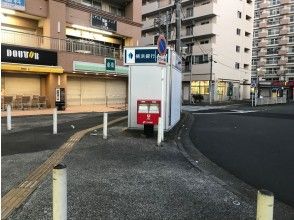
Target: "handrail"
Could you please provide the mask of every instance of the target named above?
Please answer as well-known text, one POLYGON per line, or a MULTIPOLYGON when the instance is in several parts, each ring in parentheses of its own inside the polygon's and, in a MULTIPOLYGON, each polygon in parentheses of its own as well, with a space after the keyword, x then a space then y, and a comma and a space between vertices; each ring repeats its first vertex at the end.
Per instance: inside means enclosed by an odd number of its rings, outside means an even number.
POLYGON ((44 49, 48 49, 58 51, 62 51, 79 53, 90 54, 96 56, 104 56, 116 58, 122 58, 122 50, 114 47, 106 46, 102 44, 90 41, 86 41, 82 42, 77 40, 71 39, 65 39, 55 38, 33 34, 21 32, 6 30, 1 30, 1 42, 9 44, 26 46, 44 49))

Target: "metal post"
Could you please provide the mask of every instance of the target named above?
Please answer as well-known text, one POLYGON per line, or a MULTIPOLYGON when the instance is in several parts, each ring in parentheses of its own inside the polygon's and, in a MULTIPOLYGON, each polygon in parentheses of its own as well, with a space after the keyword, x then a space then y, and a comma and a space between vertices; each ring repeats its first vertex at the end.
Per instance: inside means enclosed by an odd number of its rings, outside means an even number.
POLYGON ((257 84, 256 82, 255 95, 255 108, 257 105, 258 94, 259 82, 259 78, 257 75, 257 82, 256 80, 257 84))
POLYGON ((162 73, 161 80, 162 93, 161 104, 161 130, 162 130, 161 135, 161 139, 163 142, 164 138, 164 127, 166 115, 164 114, 166 114, 165 107, 166 96, 165 91, 164 74, 167 69, 162 67, 161 72, 162 73))
POLYGON ((7 106, 7 130, 9 130, 10 131, 12 126, 11 125, 11 106, 9 103, 7 106))
POLYGON ((166 40, 168 45, 168 35, 169 21, 169 13, 170 12, 166 11, 166 40))
POLYGON ((210 62, 211 63, 210 66, 210 73, 209 88, 209 102, 211 106, 212 103, 212 71, 213 59, 213 55, 211 55, 210 62))
POLYGON ((161 136, 162 119, 163 118, 159 117, 158 122, 158 127, 157 142, 157 146, 161 146, 162 137, 161 136))
POLYGON ((259 220, 272 220, 273 218, 274 199, 274 197, 272 193, 266 190, 260 190, 258 191, 257 200, 257 208, 256 219, 259 220))
POLYGON ((108 113, 104 113, 103 118, 103 139, 107 139, 107 125, 108 121, 107 123, 108 119, 108 113))
POLYGON ((53 172, 53 220, 66 220, 67 218, 67 170, 65 165, 59 164, 58 165, 54 167, 53 172))
POLYGON ((179 56, 181 56, 181 32, 180 34, 181 30, 181 5, 180 0, 175 0, 176 8, 176 51, 179 56))
POLYGON ((191 104, 192 100, 192 90, 191 92, 192 86, 192 56, 190 56, 189 68, 190 72, 190 81, 189 96, 189 104, 191 104))
POLYGON ((57 134, 57 108, 54 108, 53 113, 53 134, 57 134))

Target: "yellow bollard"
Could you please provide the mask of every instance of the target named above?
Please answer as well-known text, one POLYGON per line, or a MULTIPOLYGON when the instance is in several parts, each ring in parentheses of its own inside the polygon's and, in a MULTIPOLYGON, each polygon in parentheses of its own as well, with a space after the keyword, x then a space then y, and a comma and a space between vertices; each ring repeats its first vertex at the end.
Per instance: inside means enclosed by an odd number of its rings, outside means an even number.
POLYGON ((257 210, 256 219, 259 220, 272 220, 273 218, 274 199, 273 193, 269 192, 271 191, 264 190, 260 190, 258 191, 257 200, 257 210))

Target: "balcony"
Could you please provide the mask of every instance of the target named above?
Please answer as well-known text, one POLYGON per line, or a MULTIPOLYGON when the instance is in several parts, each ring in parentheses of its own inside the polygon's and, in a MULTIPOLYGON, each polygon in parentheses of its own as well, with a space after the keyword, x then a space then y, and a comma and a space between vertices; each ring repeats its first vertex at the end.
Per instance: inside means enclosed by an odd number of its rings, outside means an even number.
POLYGON ((268 7, 270 5, 266 2, 264 2, 260 4, 260 9, 263 9, 268 7))
POLYGON ((85 41, 82 42, 77 40, 67 39, 60 39, 30 34, 20 32, 16 32, 12 31, 2 30, 1 33, 1 37, 2 43, 16 45, 39 48, 44 49, 48 49, 58 51, 72 52, 92 55, 97 56, 104 56, 116 58, 122 58, 122 51, 116 48, 107 46, 97 43, 85 41))
POLYGON ((266 22, 262 22, 259 24, 259 28, 266 28, 267 27, 267 23, 266 22))
POLYGON ((260 18, 267 18, 269 15, 269 13, 265 12, 263 12, 260 16, 260 18))
POLYGON ((290 13, 290 9, 285 7, 285 9, 284 7, 281 11, 280 9, 280 14, 283 15, 289 14, 290 13))
POLYGON ((286 65, 287 64, 287 60, 283 59, 284 60, 281 59, 278 61, 278 65, 286 65))
POLYGON ((285 35, 288 34, 288 29, 284 28, 282 29, 281 29, 279 34, 281 35, 285 35))
POLYGON ((286 4, 290 3, 290 0, 280 0, 281 5, 282 4, 286 4))
POLYGON ((279 45, 286 45, 288 43, 288 39, 284 38, 283 38, 279 40, 279 45))
POLYGON ((211 4, 207 4, 196 7, 194 7, 194 15, 198 16, 197 17, 197 18, 204 19, 205 19, 216 16, 217 15, 216 10, 214 4, 210 3, 211 4))
POLYGON ((143 16, 145 14, 147 14, 151 12, 156 11, 159 7, 159 3, 156 1, 150 3, 148 2, 146 2, 146 4, 142 6, 142 12, 143 16))
POLYGON ((261 41, 263 42, 259 42, 258 45, 260 47, 266 47, 267 46, 267 42, 261 41))
POLYGON ((283 49, 285 50, 279 50, 278 54, 281 55, 286 55, 287 54, 287 50, 283 49))
POLYGON ((286 18, 282 18, 284 19, 281 19, 280 23, 281 25, 285 25, 289 24, 290 20, 291 19, 286 18))
POLYGON ((141 22, 143 23, 142 30, 146 30, 149 29, 154 28, 154 19, 148 19, 148 20, 141 22))
POLYGON ((266 32, 261 32, 260 34, 259 32, 259 37, 264 38, 268 37, 268 33, 266 32))
POLYGON ((152 35, 148 35, 144 37, 141 37, 140 45, 143 46, 149 45, 153 45, 154 43, 154 36, 152 35))

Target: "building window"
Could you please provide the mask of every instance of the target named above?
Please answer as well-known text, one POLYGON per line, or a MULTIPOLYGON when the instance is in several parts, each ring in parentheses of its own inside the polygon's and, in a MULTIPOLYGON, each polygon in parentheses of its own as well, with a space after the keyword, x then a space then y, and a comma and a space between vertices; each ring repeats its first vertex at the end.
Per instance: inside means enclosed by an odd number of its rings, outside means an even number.
POLYGON ((226 82, 218 82, 217 89, 217 91, 218 95, 223 96, 226 94, 226 82))
POLYGON ((186 34, 187 36, 192 35, 193 35, 193 26, 186 26, 186 34))
POLYGON ((237 13, 237 17, 240 18, 242 17, 242 14, 239 10, 237 13))
POLYGON ((266 70, 265 74, 272 75, 274 74, 275 76, 277 74, 278 68, 266 68, 266 70))
POLYGON ((235 69, 239 69, 240 67, 240 63, 236 62, 235 63, 235 69))
POLYGON ((294 56, 288 56, 288 63, 294 63, 294 56))
POLYGON ((194 94, 200 94, 204 95, 205 94, 209 94, 209 81, 192 81, 191 86, 191 93, 194 94))
POLYGON ((293 23, 294 21, 294 15, 290 16, 290 23, 293 23))
POLYGON ((240 46, 237 45, 236 48, 236 52, 240 52, 240 46))
POLYGON ((280 4, 280 0, 270 0, 269 2, 270 4, 268 5, 272 6, 279 5, 280 4))
POLYGON ((276 9, 270 9, 269 11, 271 16, 278 15, 280 14, 280 12, 279 8, 274 8, 276 9))
POLYGON ((188 18, 189 17, 193 17, 193 8, 191 7, 192 8, 187 8, 186 11, 186 17, 188 18))
POLYGON ((268 44, 271 45, 279 44, 278 43, 278 38, 269 38, 268 40, 268 44))
POLYGON ((237 35, 241 35, 241 29, 237 28, 236 33, 237 35))
POLYGON ((208 44, 209 43, 209 39, 204 39, 206 40, 202 40, 201 39, 200 44, 208 44))
POLYGON ((267 54, 269 55, 274 54, 278 54, 278 52, 280 48, 276 47, 271 47, 273 48, 267 48, 267 54))
POLYGON ((293 25, 289 27, 289 32, 292 33, 294 32, 294 25, 293 25))
POLYGON ((271 57, 266 59, 266 64, 277 64, 278 62, 278 57, 271 57))
POLYGON ((278 35, 279 33, 279 28, 270 28, 272 29, 268 29, 268 34, 269 36, 274 35, 278 35))
POLYGON ((192 56, 192 64, 201 64, 210 62, 208 60, 208 55, 206 54, 202 55, 196 55, 192 56))
POLYGON ((293 43, 294 41, 294 36, 289 36, 289 43, 293 43))

